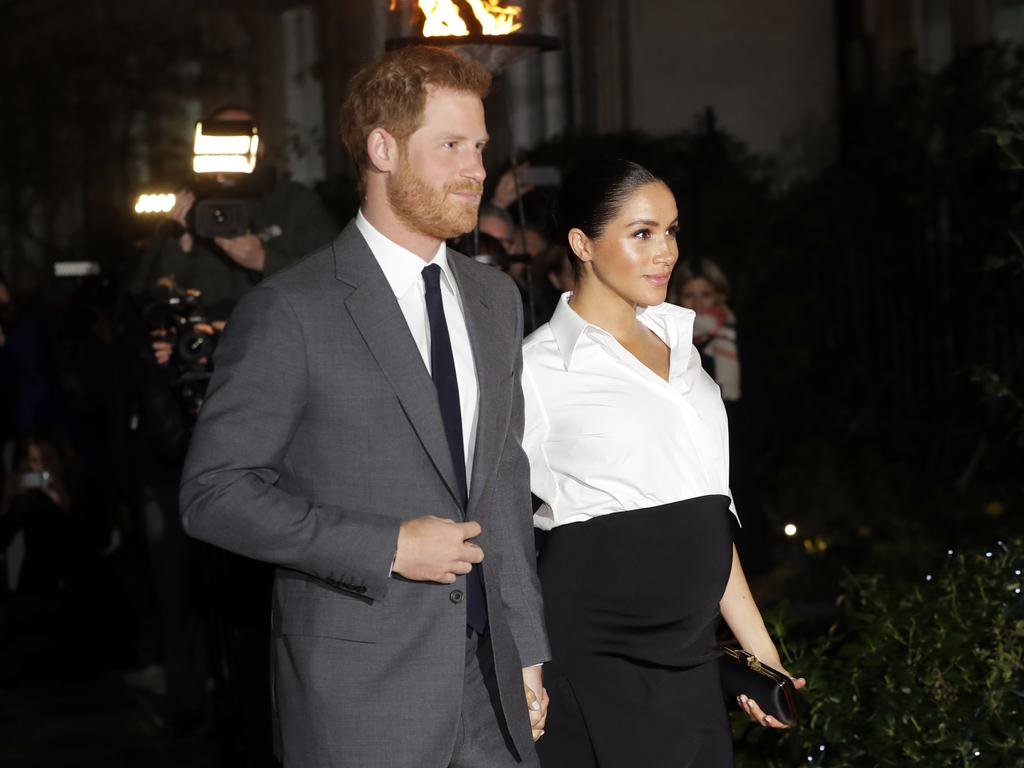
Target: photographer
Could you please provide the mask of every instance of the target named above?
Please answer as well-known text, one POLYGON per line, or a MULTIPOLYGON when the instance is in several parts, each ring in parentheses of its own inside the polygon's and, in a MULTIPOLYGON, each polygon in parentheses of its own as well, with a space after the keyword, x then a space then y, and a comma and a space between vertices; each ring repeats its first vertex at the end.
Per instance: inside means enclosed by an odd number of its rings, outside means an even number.
MULTIPOLYGON (((226 300, 236 301, 262 278, 292 264, 305 254, 334 239, 340 229, 313 190, 280 175, 265 160, 266 142, 259 142, 255 168, 251 174, 224 173, 196 175, 192 186, 176 194, 175 204, 157 235, 149 241, 129 283, 129 292, 137 296, 148 294, 162 276, 173 275, 179 285, 200 290, 210 306, 226 300), (245 204, 249 232, 227 237, 200 237, 195 230, 195 217, 199 191, 201 195, 241 199, 245 204)), ((254 123, 250 110, 226 105, 205 118, 203 124, 254 123)))
POLYGON ((15 469, 8 476, 0 511, 0 552, 20 534, 24 537, 24 551, 12 598, 12 621, 0 650, 0 682, 47 676, 79 675, 100 668, 109 655, 121 629, 120 606, 111 601, 111 574, 103 556, 111 548, 112 522, 109 513, 96 503, 96 496, 78 470, 77 460, 64 436, 35 433, 20 442, 15 455, 15 469))
POLYGON ((223 302, 206 310, 197 291, 180 291, 170 279, 159 281, 163 299, 150 306, 145 317, 146 334, 140 341, 130 373, 131 421, 134 427, 130 450, 138 483, 140 526, 146 545, 157 611, 160 650, 159 663, 131 677, 141 685, 154 677, 165 680, 161 715, 167 736, 187 737, 207 722, 206 692, 209 631, 206 610, 209 599, 204 590, 211 567, 210 549, 184 535, 178 514, 177 489, 183 459, 212 368, 210 355, 234 303, 223 302))

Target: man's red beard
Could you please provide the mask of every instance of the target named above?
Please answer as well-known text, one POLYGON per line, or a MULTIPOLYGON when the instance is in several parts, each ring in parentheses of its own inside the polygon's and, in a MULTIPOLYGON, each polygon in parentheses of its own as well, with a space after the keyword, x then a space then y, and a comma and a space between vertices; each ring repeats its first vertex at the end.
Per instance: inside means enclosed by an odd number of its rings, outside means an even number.
POLYGON ((392 208, 400 220, 415 231, 439 239, 448 240, 470 231, 476 226, 482 184, 468 180, 444 185, 439 189, 431 186, 405 164, 402 169, 390 177, 387 186, 387 195, 392 208), (478 195, 474 200, 462 202, 451 194, 472 193, 478 195))

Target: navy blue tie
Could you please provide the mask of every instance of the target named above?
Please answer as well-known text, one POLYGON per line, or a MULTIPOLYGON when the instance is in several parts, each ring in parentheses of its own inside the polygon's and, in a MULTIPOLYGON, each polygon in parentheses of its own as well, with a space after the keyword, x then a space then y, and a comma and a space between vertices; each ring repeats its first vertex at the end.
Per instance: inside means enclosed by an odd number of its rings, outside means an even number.
MULTIPOLYGON (((436 264, 430 264, 423 269, 427 313, 430 327, 431 373, 436 388, 443 424, 459 490, 462 509, 465 516, 468 498, 460 400, 454 358, 440 290, 441 267, 436 264)), ((481 635, 485 631, 487 624, 486 600, 478 568, 474 567, 466 578, 467 625, 481 635)))

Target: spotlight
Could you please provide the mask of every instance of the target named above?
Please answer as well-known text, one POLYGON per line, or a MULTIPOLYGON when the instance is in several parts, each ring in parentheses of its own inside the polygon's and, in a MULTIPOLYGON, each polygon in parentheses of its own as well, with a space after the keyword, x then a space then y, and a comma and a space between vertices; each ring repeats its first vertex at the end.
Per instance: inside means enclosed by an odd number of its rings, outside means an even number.
POLYGON ((797 532, 797 528, 795 524, 791 523, 787 523, 784 527, 784 534, 790 537, 795 536, 797 532))
POLYGON ((159 213, 168 213, 173 207, 176 197, 174 194, 166 193, 143 193, 138 196, 134 205, 134 212, 141 215, 159 213))
POLYGON ((257 127, 254 123, 247 121, 220 121, 210 122, 204 125, 203 121, 198 121, 195 128, 193 170, 199 174, 216 173, 249 174, 255 169, 259 139, 257 127))

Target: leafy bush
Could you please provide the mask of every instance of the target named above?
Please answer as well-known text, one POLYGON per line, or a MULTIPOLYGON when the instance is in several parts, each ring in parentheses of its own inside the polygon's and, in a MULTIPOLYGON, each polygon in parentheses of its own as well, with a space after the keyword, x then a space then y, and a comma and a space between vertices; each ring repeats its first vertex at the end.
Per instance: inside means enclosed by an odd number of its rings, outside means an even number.
POLYGON ((879 574, 850 576, 845 583, 841 600, 842 619, 823 639, 782 650, 788 667, 808 677, 805 723, 782 736, 741 725, 736 765, 869 767, 1024 766, 1024 544, 1018 540, 986 550, 963 552, 949 550, 929 573, 921 573, 915 581, 898 581, 879 574))

